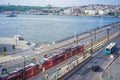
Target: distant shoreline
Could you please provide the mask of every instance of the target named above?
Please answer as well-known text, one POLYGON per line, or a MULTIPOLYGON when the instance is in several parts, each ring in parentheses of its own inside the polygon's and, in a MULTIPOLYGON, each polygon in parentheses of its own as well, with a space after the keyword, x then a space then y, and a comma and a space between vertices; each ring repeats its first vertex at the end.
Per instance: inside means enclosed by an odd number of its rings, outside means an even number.
MULTIPOLYGON (((79 16, 92 17, 115 17, 120 18, 120 16, 116 16, 104 15, 96 15, 92 16, 86 15, 62 15, 50 14, 36 14, 38 15, 34 14, 17 14, 18 16, 21 15, 34 15, 39 16, 43 15, 56 16, 79 16)), ((9 15, 7 14, 6 14, 0 13, 0 15, 9 15)))

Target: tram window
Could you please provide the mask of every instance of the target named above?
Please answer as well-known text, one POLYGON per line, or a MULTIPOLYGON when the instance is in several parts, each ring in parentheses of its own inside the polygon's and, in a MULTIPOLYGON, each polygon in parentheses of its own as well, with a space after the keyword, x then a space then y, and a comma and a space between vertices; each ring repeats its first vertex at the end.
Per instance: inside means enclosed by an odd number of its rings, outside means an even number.
POLYGON ((19 75, 18 78, 21 79, 22 77, 22 75, 19 75))
POLYGON ((25 72, 25 77, 27 74, 27 72, 25 72))
POLYGON ((9 78, 11 79, 7 79, 10 80, 15 80, 15 78, 9 78))
POLYGON ((62 56, 61 59, 64 60, 64 56, 62 56))
POLYGON ((15 80, 18 80, 17 76, 16 78, 15 76, 15 80))

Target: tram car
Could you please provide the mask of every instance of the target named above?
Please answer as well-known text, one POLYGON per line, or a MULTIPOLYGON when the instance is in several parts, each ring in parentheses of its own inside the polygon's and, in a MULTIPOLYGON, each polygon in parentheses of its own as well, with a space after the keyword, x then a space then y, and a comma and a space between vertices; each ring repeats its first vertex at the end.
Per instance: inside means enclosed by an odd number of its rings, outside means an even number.
POLYGON ((84 50, 84 45, 80 45, 78 46, 73 48, 69 48, 67 49, 63 52, 59 54, 55 55, 51 57, 46 58, 45 56, 41 61, 42 65, 42 66, 45 70, 50 68, 68 59, 74 56, 83 52, 84 50))
POLYGON ((41 60, 41 64, 43 65, 36 64, 38 63, 33 63, 33 62, 28 65, 27 65, 23 68, 17 69, 14 71, 10 73, 9 73, 6 71, 3 72, 1 76, 0 74, 0 80, 25 80, 33 76, 34 76, 40 72, 44 69, 46 70, 64 61, 78 54, 81 54, 84 50, 84 45, 81 45, 71 48, 66 49, 62 52, 58 54, 52 56, 48 58, 46 57, 48 56, 43 56, 45 57, 41 60))
POLYGON ((39 65, 35 63, 30 63, 30 64, 25 67, 25 68, 14 71, 10 73, 5 73, 2 75, 0 75, 0 80, 25 80, 39 73, 40 69, 39 71, 39 65))

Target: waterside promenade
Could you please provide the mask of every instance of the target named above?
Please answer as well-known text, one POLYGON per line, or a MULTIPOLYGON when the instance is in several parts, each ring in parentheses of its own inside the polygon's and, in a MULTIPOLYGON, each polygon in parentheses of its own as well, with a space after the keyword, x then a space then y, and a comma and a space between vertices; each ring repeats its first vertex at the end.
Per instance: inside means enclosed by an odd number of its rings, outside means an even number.
POLYGON ((0 54, 3 55, 1 54, 5 55, 9 55, 17 53, 28 49, 34 45, 36 44, 31 43, 31 45, 27 45, 28 42, 23 40, 17 40, 14 38, 0 38, 0 54), (4 49, 2 48, 6 47, 6 51, 4 51, 4 49), (13 47, 14 46, 16 47, 13 47))

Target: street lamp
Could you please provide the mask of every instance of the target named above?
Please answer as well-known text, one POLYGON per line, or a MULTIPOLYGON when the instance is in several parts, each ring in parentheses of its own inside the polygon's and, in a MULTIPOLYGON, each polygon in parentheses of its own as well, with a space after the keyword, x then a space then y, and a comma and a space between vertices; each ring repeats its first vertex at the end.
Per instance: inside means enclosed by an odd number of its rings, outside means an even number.
POLYGON ((93 54, 93 39, 91 39, 91 46, 90 53, 93 54))
POLYGON ((53 40, 52 45, 53 43, 53 49, 55 49, 55 42, 53 40))
POLYGON ((108 42, 109 44, 109 34, 110 28, 107 28, 107 30, 108 42))
POLYGON ((95 28, 94 35, 94 41, 96 41, 96 30, 95 28))
POLYGON ((17 44, 17 27, 16 30, 16 37, 15 35, 16 42, 16 46, 17 44))
POLYGON ((78 45, 79 35, 78 37, 75 31, 74 36, 74 37, 76 40, 75 39, 76 45, 78 45))
POLYGON ((26 64, 25 59, 27 57, 23 56, 22 55, 23 61, 23 72, 24 70, 23 75, 23 79, 26 80, 26 75, 25 68, 26 64))
POLYGON ((119 35, 120 37, 120 23, 118 26, 119 35))
POLYGON ((76 43, 78 46, 78 40, 79 36, 76 36, 77 41, 76 43))

